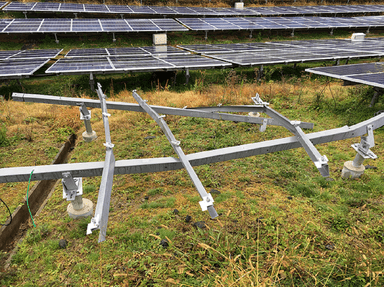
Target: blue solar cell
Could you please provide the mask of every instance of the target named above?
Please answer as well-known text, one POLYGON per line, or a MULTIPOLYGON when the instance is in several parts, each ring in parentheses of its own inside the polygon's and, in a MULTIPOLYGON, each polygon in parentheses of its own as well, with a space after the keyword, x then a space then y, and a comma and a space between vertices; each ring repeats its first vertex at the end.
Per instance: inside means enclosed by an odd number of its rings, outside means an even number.
POLYGON ((84 5, 85 4, 78 4, 66 3, 62 3, 60 7, 59 11, 64 12, 85 12, 84 5))
POLYGON ((151 22, 162 30, 165 31, 187 31, 188 29, 184 27, 172 19, 150 19, 151 22))
POLYGON ((106 5, 89 4, 84 4, 84 10, 87 12, 105 13, 108 13, 109 11, 106 5))
POLYGON ((134 12, 132 13, 143 14, 156 14, 154 10, 147 6, 139 6, 129 5, 128 7, 134 12))
POLYGON ((1 32, 7 27, 15 20, 13 19, 0 19, 0 30, 1 32))
POLYGON ((170 55, 158 56, 158 58, 169 63, 179 69, 183 69, 204 68, 210 68, 217 67, 230 66, 230 64, 222 61, 201 56, 192 54, 187 54, 189 55, 170 55))
POLYGON ((93 57, 91 58, 64 58, 60 59, 55 63, 48 69, 47 68, 46 73, 76 73, 97 72, 112 71, 114 70, 109 61, 107 57, 93 57))
POLYGON ((73 19, 72 22, 72 32, 98 32, 102 31, 102 29, 100 23, 98 19, 73 19))
POLYGON ((156 55, 159 54, 188 54, 190 53, 180 49, 170 46, 166 46, 166 45, 164 46, 145 46, 140 48, 148 53, 156 55))
POLYGON ((115 5, 108 5, 108 8, 110 12, 115 13, 120 13, 129 14, 133 13, 132 9, 129 8, 129 6, 115 5))
POLYGON ((7 51, 0 51, 0 60, 3 60, 8 59, 8 58, 21 52, 21 50, 11 50, 7 51))
POLYGON ((132 29, 127 23, 124 19, 100 19, 100 21, 103 31, 110 32, 123 32, 132 31, 132 29))
POLYGON ((36 5, 34 5, 32 10, 35 11, 58 11, 60 6, 60 3, 44 2, 37 2, 36 5))
POLYGON ((120 56, 118 57, 110 57, 110 60, 116 70, 125 71, 144 71, 162 69, 171 69, 175 67, 170 64, 156 58, 149 56, 142 56, 132 57, 120 56))
POLYGON ((17 2, 12 2, 2 10, 7 11, 30 11, 36 3, 34 2, 23 2, 25 3, 17 2))
POLYGON ((49 59, 24 59, 20 60, 6 60, 0 61, 0 78, 17 78, 25 76, 29 76, 31 75, 49 61, 49 59))
POLYGON ((41 24, 42 20, 43 19, 15 19, 8 27, 3 30, 3 32, 10 33, 24 33, 37 32, 41 24))
POLYGON ((147 56, 150 54, 141 48, 137 47, 128 47, 126 48, 107 48, 107 51, 110 56, 135 56, 139 55, 143 56, 147 56))
POLYGON ((94 48, 90 49, 73 49, 68 52, 65 57, 71 58, 74 57, 100 57, 104 56, 105 57, 109 55, 109 54, 105 48, 94 48))
POLYGON ((45 19, 44 20, 38 31, 41 32, 69 32, 71 27, 71 19, 50 18, 49 18, 45 19))
POLYGON ((61 49, 38 49, 36 50, 21 50, 17 53, 11 56, 9 59, 49 59, 54 58, 63 50, 61 49))

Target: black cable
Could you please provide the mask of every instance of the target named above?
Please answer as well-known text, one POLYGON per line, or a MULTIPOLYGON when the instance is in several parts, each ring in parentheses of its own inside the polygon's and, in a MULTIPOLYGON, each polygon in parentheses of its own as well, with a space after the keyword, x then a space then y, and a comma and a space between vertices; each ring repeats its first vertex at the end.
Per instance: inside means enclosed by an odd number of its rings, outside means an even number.
POLYGON ((2 226, 9 226, 12 222, 12 214, 9 208, 5 202, 0 198, 0 201, 3 202, 3 203, 6 207, 7 208, 10 215, 10 222, 7 224, 0 224, 2 226))

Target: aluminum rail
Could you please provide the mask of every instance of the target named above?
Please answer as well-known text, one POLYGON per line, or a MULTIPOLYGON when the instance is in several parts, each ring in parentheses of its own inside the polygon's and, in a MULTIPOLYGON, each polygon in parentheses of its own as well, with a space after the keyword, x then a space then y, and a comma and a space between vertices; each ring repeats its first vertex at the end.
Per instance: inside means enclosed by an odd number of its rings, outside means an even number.
MULTIPOLYGON (((153 106, 149 106, 156 112, 161 114, 185 116, 205 118, 220 120, 226 120, 240 122, 244 122, 256 124, 263 124, 264 118, 245 116, 213 112, 216 107, 186 109, 157 106, 153 106)), ((47 95, 43 95, 20 93, 13 93, 12 98, 14 101, 64 105, 75 106, 80 106, 83 104, 89 108, 100 108, 99 101, 95 100, 79 98, 60 97, 47 95)), ((143 108, 136 104, 121 102, 116 102, 106 101, 107 109, 111 109, 140 112, 145 112, 143 108)), ((255 106, 249 105, 237 106, 224 107, 226 106, 217 107, 216 106, 217 111, 237 112, 244 112, 248 113, 257 111, 255 106)), ((299 127, 306 129, 313 129, 314 124, 312 123, 301 122, 299 127)), ((267 118, 267 125, 282 125, 273 119, 267 118)))
POLYGON ((106 97, 104 93, 102 92, 100 83, 98 83, 97 93, 99 97, 102 110, 104 128, 105 130, 105 136, 106 140, 105 144, 106 150, 106 155, 102 172, 102 178, 99 190, 97 203, 94 216, 91 220, 87 227, 87 235, 91 233, 96 229, 100 229, 98 243, 105 241, 107 227, 109 214, 110 202, 111 194, 113 183, 113 179, 115 167, 115 158, 113 152, 113 148, 114 146, 111 141, 109 123, 108 117, 111 115, 107 113, 106 97))
MULTIPOLYGON (((295 136, 284 138, 213 150, 190 154, 186 156, 192 166, 196 166, 242 158, 297 148, 303 147, 297 138, 295 136)), ((101 176, 103 170, 104 162, 88 162, 86 163, 78 163, 35 166, 4 168, 0 169, 0 183, 17 182, 28 181, 32 169, 34 170, 31 180, 34 181, 39 180, 62 179, 62 172, 71 172, 73 177, 84 177, 101 176)), ((352 126, 346 126, 334 129, 311 133, 306 135, 307 137, 314 145, 362 136, 366 134, 368 125, 372 125, 372 131, 384 126, 384 112, 372 118, 352 126)), ((158 172, 182 169, 183 165, 178 159, 171 157, 165 157, 163 158, 153 158, 122 160, 116 161, 114 170, 114 174, 133 174, 153 172, 158 172)))
POLYGON ((213 206, 214 201, 212 195, 207 193, 204 187, 183 151, 180 146, 180 142, 176 140, 172 132, 163 118, 165 116, 161 116, 157 113, 139 96, 135 90, 131 93, 135 99, 139 104, 156 122, 160 127, 164 133, 177 155, 178 155, 179 159, 188 173, 200 196, 202 200, 199 202, 203 211, 209 210, 208 211, 212 219, 216 218, 218 215, 216 211, 213 206))

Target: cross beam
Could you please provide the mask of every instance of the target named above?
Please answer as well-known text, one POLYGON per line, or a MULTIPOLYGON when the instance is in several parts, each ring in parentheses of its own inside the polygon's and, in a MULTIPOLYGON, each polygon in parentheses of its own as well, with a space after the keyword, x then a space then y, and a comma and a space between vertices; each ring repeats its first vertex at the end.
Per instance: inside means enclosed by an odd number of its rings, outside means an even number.
MULTIPOLYGON (((278 139, 213 150, 201 152, 185 155, 192 166, 196 166, 253 156, 297 148, 303 147, 295 136, 278 139)), ((38 180, 61 179, 63 172, 70 172, 73 177, 86 177, 101 176, 103 170, 104 162, 89 162, 87 163, 79 163, 35 166, 6 168, 0 169, 0 183, 28 181, 32 169, 34 170, 31 180, 38 180)), ((372 124, 372 131, 384 126, 384 112, 372 118, 352 126, 346 126, 334 129, 311 133, 306 135, 307 137, 314 145, 362 136, 366 134, 368 126, 372 124)), ((123 160, 116 161, 114 169, 114 174, 132 174, 167 171, 180 169, 184 168, 180 160, 172 157, 165 157, 161 158, 154 158, 123 160)))
MULTIPOLYGON (((162 114, 206 118, 220 120, 226 120, 240 122, 245 122, 257 124, 263 124, 264 118, 237 115, 222 113, 218 113, 218 111, 223 112, 243 112, 247 113, 252 112, 257 112, 258 108, 254 105, 232 106, 219 106, 217 110, 213 110, 213 107, 186 109, 174 108, 170 107, 156 106, 151 105, 150 107, 156 112, 162 114)), ((60 97, 47 95, 43 95, 19 93, 13 93, 12 98, 14 101, 29 102, 64 105, 75 106, 81 106, 83 105, 89 108, 100 108, 100 101, 80 98, 60 97)), ((140 112, 145 112, 141 106, 137 104, 107 101, 106 103, 108 109, 122 110, 140 112)), ((313 129, 313 123, 300 122, 300 127, 306 129, 313 129)), ((279 122, 274 119, 267 118, 267 124, 281 126, 279 122)))

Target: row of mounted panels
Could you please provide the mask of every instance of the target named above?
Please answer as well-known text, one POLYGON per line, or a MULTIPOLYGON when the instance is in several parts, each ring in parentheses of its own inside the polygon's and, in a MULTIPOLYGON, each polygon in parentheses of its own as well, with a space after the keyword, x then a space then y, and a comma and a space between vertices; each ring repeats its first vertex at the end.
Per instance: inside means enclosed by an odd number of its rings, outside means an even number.
POLYGON ((90 19, 52 18, 38 19, 40 18, 24 19, 0 19, 0 33, 87 33, 91 32, 95 33, 102 32, 151 32, 184 31, 192 30, 193 31, 213 31, 236 30, 282 30, 313 29, 364 28, 384 27, 384 16, 371 17, 275 17, 268 17, 270 18, 258 17, 194 18, 189 18, 169 19, 90 19))
MULTIPOLYGON (((75 49, 68 52, 65 57, 58 60, 45 71, 49 74, 66 74, 111 73, 138 72, 162 70, 205 69, 220 67, 247 66, 259 65, 297 63, 301 62, 361 58, 380 57, 384 55, 384 38, 369 38, 363 41, 355 42, 340 39, 328 40, 289 41, 265 43, 219 44, 215 45, 183 45, 178 48, 169 46, 151 47, 102 48, 86 49, 75 49)), ((4 58, 0 62, 0 78, 6 78, 30 76, 38 69, 45 65, 52 55, 56 55, 61 51, 57 50, 48 51, 44 50, 13 51, 14 55, 28 54, 31 58, 4 58), (46 60, 41 56, 45 53, 47 56, 46 60), (40 57, 33 58, 33 55, 40 57)), ((0 55, 12 54, 12 51, 2 51, 0 55)))
POLYGON ((322 67, 316 68, 306 69, 306 71, 311 73, 330 77, 335 78, 354 83, 363 84, 379 88, 384 90, 384 63, 381 62, 377 63, 369 63, 350 65, 327 67, 322 67))
MULTIPOLYGON (((175 15, 198 16, 272 16, 295 15, 350 14, 379 13, 384 12, 384 5, 333 5, 327 6, 323 5, 317 6, 287 6, 265 7, 249 7, 241 9, 233 8, 219 8, 197 7, 161 6, 114 5, 86 4, 61 3, 44 2, 12 2, 3 9, 5 11, 33 12, 51 12, 80 13, 126 14, 135 15, 175 15)), ((0 2, 0 6, 4 6, 7 2, 0 2)))

